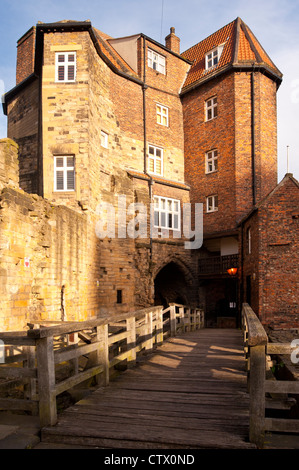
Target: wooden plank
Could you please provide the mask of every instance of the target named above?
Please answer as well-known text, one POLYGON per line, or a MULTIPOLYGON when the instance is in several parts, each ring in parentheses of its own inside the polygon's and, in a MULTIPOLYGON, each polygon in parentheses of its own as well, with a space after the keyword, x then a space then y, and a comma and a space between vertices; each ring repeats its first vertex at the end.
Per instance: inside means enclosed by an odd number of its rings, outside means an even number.
MULTIPOLYGON (((156 349, 157 355, 150 354, 143 358, 139 366, 125 372, 109 383, 109 388, 99 389, 95 392, 64 412, 59 419, 59 425, 44 429, 42 433, 42 440, 53 441, 112 448, 241 448, 256 448, 247 442, 249 427, 249 399, 246 387, 246 375, 242 367, 242 343, 239 332, 228 333, 228 338, 216 331, 214 333, 198 330, 183 337, 176 336, 173 343, 165 343, 156 349), (218 353, 205 361, 205 365, 201 368, 201 361, 211 349, 211 345, 224 349, 214 350, 218 353), (220 353, 228 356, 220 360, 220 353), (191 360, 187 357, 191 352, 191 360), (225 371, 228 374, 224 380, 225 371)), ((118 360, 126 358, 126 353, 119 355, 118 360)))
POLYGON ((27 358, 26 354, 16 354, 12 356, 6 356, 5 359, 5 364, 9 364, 23 362, 27 358))
POLYGON ((288 355, 291 354, 294 350, 294 348, 292 348, 290 343, 268 343, 267 346, 267 354, 283 354, 281 355, 288 354, 288 355))
POLYGON ((242 312, 245 318, 247 323, 248 333, 248 342, 249 346, 266 345, 268 341, 267 335, 261 323, 254 312, 247 303, 243 304, 242 312))
POLYGON ((103 372, 104 371, 104 367, 102 365, 98 365, 91 368, 67 379, 63 381, 56 384, 54 391, 55 395, 58 395, 63 392, 69 389, 90 378, 103 372))
POLYGON ((23 367, 0 367, 0 378, 9 378, 13 379, 30 378, 36 378, 37 376, 37 371, 38 370, 29 368, 23 367))
POLYGON ((22 331, 20 332, 0 332, 0 340, 4 342, 5 345, 26 346, 35 346, 35 340, 27 336, 27 332, 22 331))
POLYGON ((60 362, 68 361, 72 359, 77 358, 85 354, 88 354, 93 351, 99 346, 99 342, 95 342, 90 344, 79 346, 73 346, 69 347, 65 352, 64 349, 54 351, 54 360, 55 364, 62 363, 60 362))
POLYGON ((188 417, 188 420, 182 418, 172 417, 161 417, 157 419, 153 416, 146 415, 138 416, 108 416, 90 413, 84 413, 83 412, 76 414, 63 414, 60 419, 60 426, 65 422, 68 426, 73 425, 75 426, 79 419, 85 422, 88 422, 88 426, 93 427, 98 423, 106 429, 124 428, 128 426, 134 428, 145 427, 145 421, 148 428, 153 428, 158 429, 166 434, 174 429, 178 431, 198 431, 198 433, 209 430, 230 432, 238 430, 239 435, 245 437, 248 431, 248 423, 230 420, 222 420, 215 417, 211 419, 201 419, 188 417))
POLYGON ((0 401, 0 409, 3 410, 11 410, 17 411, 15 410, 30 411, 36 414, 38 411, 38 402, 30 400, 20 399, 9 399, 1 398, 0 401))
POLYGON ((265 429, 268 431, 276 432, 280 432, 299 433, 299 420, 297 419, 290 419, 266 418, 265 421, 265 429))
POLYGON ((108 344, 110 345, 120 341, 126 339, 128 334, 127 331, 125 331, 118 334, 112 335, 108 337, 108 344))
POLYGON ((282 393, 299 394, 299 381, 274 381, 266 380, 265 383, 265 392, 272 393, 282 393))
POLYGON ((53 338, 45 338, 37 340, 36 354, 37 358, 38 374, 39 407, 39 411, 41 426, 54 425, 57 421, 56 397, 55 392, 55 367, 53 345, 53 338))

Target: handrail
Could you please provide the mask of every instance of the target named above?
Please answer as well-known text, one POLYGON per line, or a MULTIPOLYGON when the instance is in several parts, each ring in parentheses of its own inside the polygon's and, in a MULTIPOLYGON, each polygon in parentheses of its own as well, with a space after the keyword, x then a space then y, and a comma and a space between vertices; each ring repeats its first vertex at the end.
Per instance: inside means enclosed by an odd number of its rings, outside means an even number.
POLYGON ((132 312, 123 313, 115 316, 99 318, 80 322, 41 322, 37 324, 28 324, 30 329, 23 332, 0 333, 0 338, 7 346, 13 344, 13 348, 17 349, 17 353, 13 352, 5 364, 0 364, 0 379, 7 377, 18 381, 24 385, 25 396, 24 400, 0 399, 0 409, 26 409, 39 414, 41 426, 54 425, 57 421, 57 413, 56 396, 86 380, 94 377, 98 385, 106 386, 109 382, 111 368, 125 361, 128 367, 134 365, 138 354, 151 350, 162 342, 169 336, 174 336, 179 332, 183 332, 204 327, 204 313, 201 309, 177 304, 171 304, 164 311, 162 306, 155 306, 132 312), (66 377, 59 381, 56 373, 58 364, 67 363, 71 366, 72 374, 68 373, 66 377), (14 362, 22 367, 9 367, 14 362), (82 366, 83 355, 86 365, 82 366))
POLYGON ((261 345, 266 345, 268 341, 268 337, 266 332, 258 318, 252 309, 246 302, 243 306, 243 313, 244 319, 247 325, 248 331, 248 345, 252 346, 261 345))
POLYGON ((266 402, 265 398, 266 394, 285 393, 299 394, 299 381, 294 381, 280 380, 278 381, 267 379, 266 373, 267 369, 267 361, 271 354, 290 354, 292 349, 289 345, 278 343, 269 343, 267 334, 260 321, 250 306, 245 303, 242 307, 242 316, 244 335, 244 348, 247 372, 247 379, 250 403, 249 408, 249 439, 259 447, 264 447, 265 435, 265 431, 294 432, 299 432, 299 420, 293 419, 266 418, 265 414, 266 402))

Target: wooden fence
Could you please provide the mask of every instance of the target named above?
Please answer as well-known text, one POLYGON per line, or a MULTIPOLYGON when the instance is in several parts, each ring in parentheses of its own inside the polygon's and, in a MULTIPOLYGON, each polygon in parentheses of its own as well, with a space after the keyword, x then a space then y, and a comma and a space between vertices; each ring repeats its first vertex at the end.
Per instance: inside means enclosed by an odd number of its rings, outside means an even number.
POLYGON ((170 336, 204 327, 204 315, 202 310, 176 304, 171 304, 166 310, 159 306, 106 318, 101 318, 80 322, 42 322, 38 324, 28 324, 29 329, 21 332, 0 333, 0 339, 5 345, 5 362, 0 365, 0 386, 8 388, 18 387, 22 389, 23 398, 0 398, 0 410, 25 410, 40 415, 41 426, 54 425, 57 421, 57 405, 56 396, 93 377, 98 385, 108 386, 111 368, 123 362, 128 366, 135 364, 137 355, 145 351, 150 351, 170 336))
POLYGON ((277 394, 286 394, 299 395, 299 381, 275 380, 266 377, 267 364, 271 359, 271 355, 279 356, 284 355, 290 355, 294 350, 290 344, 278 343, 273 343, 269 342, 268 337, 260 321, 254 312, 248 304, 243 304, 242 315, 244 334, 244 344, 248 378, 248 388, 250 399, 250 441, 256 444, 260 447, 264 447, 265 431, 295 433, 299 432, 299 419, 294 419, 270 418, 265 416, 266 400, 266 393, 270 396, 277 394))

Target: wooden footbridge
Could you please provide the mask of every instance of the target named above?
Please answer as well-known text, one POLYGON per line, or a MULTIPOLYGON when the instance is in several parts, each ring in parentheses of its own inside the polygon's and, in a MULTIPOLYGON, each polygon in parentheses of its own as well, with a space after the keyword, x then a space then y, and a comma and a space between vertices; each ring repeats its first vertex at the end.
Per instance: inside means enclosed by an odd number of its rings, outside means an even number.
MULTIPOLYGON (((39 414, 42 426, 41 438, 43 442, 102 448, 152 449, 156 448, 181 449, 243 449, 263 447, 266 430, 295 432, 299 430, 298 420, 289 420, 265 418, 266 394, 285 393, 299 393, 298 382, 283 382, 284 386, 274 381, 266 380, 266 354, 278 353, 278 345, 268 345, 267 337, 260 323, 248 305, 243 306, 244 331, 235 329, 205 329, 203 311, 173 304, 169 308, 155 307, 116 317, 97 319, 85 322, 45 323, 33 326, 26 332, 0 334, 0 338, 8 345, 14 345, 14 351, 0 367, 0 377, 24 382, 24 399, 0 399, 0 409, 25 409, 39 414), (57 415, 57 397, 62 393, 92 379, 98 384, 96 390, 57 415), (16 355, 16 347, 23 349, 16 355), (119 372, 125 365, 126 371, 119 372)), ((290 348, 282 344, 280 353, 289 354, 290 348)))

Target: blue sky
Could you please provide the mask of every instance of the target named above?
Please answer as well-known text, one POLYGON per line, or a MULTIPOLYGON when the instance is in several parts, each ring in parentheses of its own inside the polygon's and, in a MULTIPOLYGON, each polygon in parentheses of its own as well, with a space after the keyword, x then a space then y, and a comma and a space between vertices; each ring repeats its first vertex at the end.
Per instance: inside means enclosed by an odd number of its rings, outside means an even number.
MULTIPOLYGON (((15 86, 16 42, 28 29, 39 21, 52 22, 66 19, 77 20, 90 20, 95 27, 114 37, 120 37, 141 32, 162 43, 173 25, 176 29, 176 33, 181 39, 181 51, 184 51, 239 16, 248 24, 271 58, 284 75, 283 82, 278 92, 278 180, 282 178, 287 171, 287 144, 289 148, 289 171, 299 180, 299 8, 298 0, 184 0, 23 0, 0 0, 1 15, 0 68, 0 94, 15 86)), ((6 137, 6 118, 0 110, 0 138, 6 137)))

